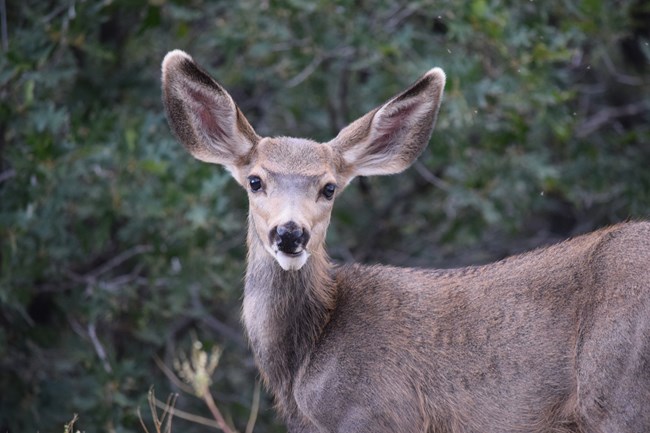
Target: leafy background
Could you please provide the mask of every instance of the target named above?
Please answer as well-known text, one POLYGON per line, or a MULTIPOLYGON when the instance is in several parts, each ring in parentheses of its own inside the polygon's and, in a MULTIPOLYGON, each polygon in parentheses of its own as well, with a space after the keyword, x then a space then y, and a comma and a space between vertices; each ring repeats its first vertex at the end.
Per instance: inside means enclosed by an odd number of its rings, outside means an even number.
MULTIPOLYGON (((145 406, 147 392, 153 384, 160 398, 178 390, 155 363, 156 356, 170 367, 180 350, 188 348, 194 337, 225 349, 212 388, 225 416, 241 431, 246 422, 257 375, 239 323, 246 212, 245 196, 222 169, 195 162, 170 136, 160 101, 159 64, 167 51, 177 47, 189 52, 228 88, 259 133, 327 139, 352 120, 399 91, 432 66, 443 66, 448 77, 445 99, 430 147, 415 166, 399 177, 358 179, 338 201, 329 235, 330 254, 337 260, 445 267, 486 262, 622 220, 648 217, 650 210, 650 4, 647 0, 523 1, 487 0, 344 0, 328 1, 268 0, 215 1, 199 0, 1 1, 5 27, 0 68, 0 432, 57 432, 77 412, 80 431, 140 432, 136 408, 145 406)), ((268 397, 264 397, 255 432, 284 431, 274 417, 268 397)), ((177 407, 204 415, 208 413, 201 401, 183 393, 177 407)), ((176 418, 174 430, 190 432, 207 429, 176 418)))

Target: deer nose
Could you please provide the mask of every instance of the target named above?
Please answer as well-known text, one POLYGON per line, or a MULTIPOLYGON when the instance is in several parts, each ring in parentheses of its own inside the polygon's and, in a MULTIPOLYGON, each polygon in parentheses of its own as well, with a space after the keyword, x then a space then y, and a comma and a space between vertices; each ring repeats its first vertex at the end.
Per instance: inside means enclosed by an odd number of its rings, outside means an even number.
POLYGON ((285 224, 280 225, 271 230, 270 237, 271 243, 276 244, 279 250, 286 254, 299 254, 309 241, 309 233, 294 222, 291 221, 285 224))

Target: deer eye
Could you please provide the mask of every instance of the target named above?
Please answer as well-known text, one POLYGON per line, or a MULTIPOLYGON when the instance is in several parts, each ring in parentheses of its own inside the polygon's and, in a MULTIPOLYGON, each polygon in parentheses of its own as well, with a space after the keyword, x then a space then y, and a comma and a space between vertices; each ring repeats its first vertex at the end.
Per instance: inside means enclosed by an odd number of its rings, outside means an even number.
POLYGON ((327 200, 331 200, 333 197, 334 193, 336 189, 336 185, 332 184, 333 183, 327 183, 322 190, 322 194, 327 200))
POLYGON ((251 191, 256 192, 262 189, 262 182, 259 176, 249 176, 248 179, 249 184, 251 191))

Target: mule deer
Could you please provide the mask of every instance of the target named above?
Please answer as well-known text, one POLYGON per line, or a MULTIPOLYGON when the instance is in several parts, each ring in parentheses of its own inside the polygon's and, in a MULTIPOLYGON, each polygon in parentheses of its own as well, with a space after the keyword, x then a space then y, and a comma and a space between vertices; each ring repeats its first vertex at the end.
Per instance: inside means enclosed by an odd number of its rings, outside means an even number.
POLYGON ((259 370, 291 432, 366 432, 371 433, 446 432, 650 432, 650 223, 624 223, 490 265, 448 270, 403 269, 385 266, 333 265, 326 254, 324 242, 334 199, 355 176, 386 175, 403 171, 420 155, 430 138, 443 94, 446 74, 434 67, 402 93, 350 124, 328 143, 286 137, 264 138, 258 136, 227 92, 182 51, 169 52, 161 65, 165 109, 173 133, 196 159, 225 166, 249 194, 248 258, 243 303, 243 319, 259 370))

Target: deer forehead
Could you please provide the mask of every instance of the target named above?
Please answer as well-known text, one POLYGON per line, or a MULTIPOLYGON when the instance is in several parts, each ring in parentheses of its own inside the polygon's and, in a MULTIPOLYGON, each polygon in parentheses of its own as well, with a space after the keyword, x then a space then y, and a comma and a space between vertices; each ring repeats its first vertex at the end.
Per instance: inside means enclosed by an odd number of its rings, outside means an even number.
POLYGON ((323 177, 327 175, 335 175, 337 168, 340 164, 340 156, 328 145, 305 139, 280 137, 278 138, 265 138, 261 140, 256 149, 253 159, 253 166, 260 167, 265 171, 285 175, 295 175, 311 177, 323 177))

